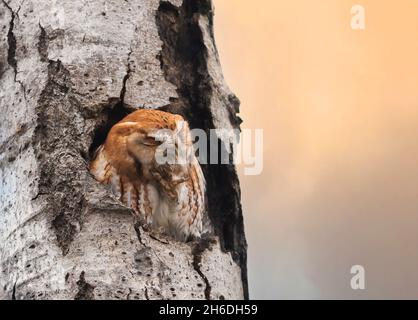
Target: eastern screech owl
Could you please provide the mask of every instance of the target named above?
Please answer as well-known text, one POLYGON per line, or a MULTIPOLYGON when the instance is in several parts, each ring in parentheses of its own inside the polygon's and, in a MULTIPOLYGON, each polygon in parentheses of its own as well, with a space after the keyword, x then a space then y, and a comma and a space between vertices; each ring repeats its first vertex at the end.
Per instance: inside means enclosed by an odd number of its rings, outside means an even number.
POLYGON ((110 185, 113 193, 124 204, 129 207, 152 229, 169 235, 180 241, 186 241, 191 238, 200 237, 202 230, 202 219, 205 209, 205 180, 199 163, 194 153, 190 131, 187 124, 181 116, 157 110, 149 110, 143 109, 130 114, 112 127, 103 145, 98 148, 89 170, 100 183, 110 185), (162 163, 157 160, 157 154, 163 142, 173 147, 175 156, 179 154, 180 143, 187 153, 187 161, 172 163, 162 163))

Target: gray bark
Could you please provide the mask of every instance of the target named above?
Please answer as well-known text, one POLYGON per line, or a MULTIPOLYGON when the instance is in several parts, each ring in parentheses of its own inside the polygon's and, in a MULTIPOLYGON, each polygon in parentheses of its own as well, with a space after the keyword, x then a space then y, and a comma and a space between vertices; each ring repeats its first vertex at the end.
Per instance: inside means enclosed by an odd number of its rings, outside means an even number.
POLYGON ((214 41, 212 21, 213 10, 211 0, 59 0, 0 0, 0 264, 0 297, 6 299, 238 299, 248 297, 246 270, 246 245, 241 211, 238 179, 233 165, 208 165, 203 168, 208 185, 208 214, 213 230, 213 235, 200 241, 181 243, 153 238, 136 223, 130 210, 113 198, 108 190, 89 175, 88 166, 94 148, 103 142, 110 127, 128 113, 138 108, 157 108, 182 114, 192 126, 205 129, 238 127, 240 122, 236 114, 240 103, 224 82, 214 41))

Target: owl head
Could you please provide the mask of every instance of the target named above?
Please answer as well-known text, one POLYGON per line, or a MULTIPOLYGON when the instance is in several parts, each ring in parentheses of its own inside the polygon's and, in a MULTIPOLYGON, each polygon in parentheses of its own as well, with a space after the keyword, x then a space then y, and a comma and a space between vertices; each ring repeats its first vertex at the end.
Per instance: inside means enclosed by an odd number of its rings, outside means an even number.
POLYGON ((138 111, 133 114, 129 115, 113 127, 109 133, 105 143, 105 147, 106 151, 110 150, 114 154, 109 155, 109 159, 113 159, 112 165, 122 172, 126 168, 136 168, 141 167, 142 173, 148 179, 159 179, 168 180, 172 183, 180 183, 189 179, 189 171, 190 163, 194 151, 190 131, 187 122, 184 121, 183 117, 156 110, 144 110, 143 112, 138 111))

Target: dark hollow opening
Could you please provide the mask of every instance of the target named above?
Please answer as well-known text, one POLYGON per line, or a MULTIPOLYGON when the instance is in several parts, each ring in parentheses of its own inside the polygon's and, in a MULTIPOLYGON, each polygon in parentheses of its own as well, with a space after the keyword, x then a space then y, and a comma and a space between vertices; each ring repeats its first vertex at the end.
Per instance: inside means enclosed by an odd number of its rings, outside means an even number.
POLYGON ((91 145, 89 149, 89 158, 91 161, 94 157, 95 151, 104 143, 111 128, 117 123, 129 114, 133 110, 129 110, 120 100, 115 103, 111 102, 104 108, 97 125, 94 131, 91 145))
MULTIPOLYGON (((160 37, 163 43, 162 49, 158 57, 166 79, 177 87, 178 98, 171 99, 170 104, 162 109, 166 111, 181 114, 189 123, 191 128, 199 128, 205 130, 209 138, 209 130, 214 128, 211 110, 211 98, 214 93, 207 67, 207 50, 204 43, 202 31, 199 25, 199 16, 207 16, 210 24, 210 34, 213 41, 213 14, 210 0, 184 0, 181 6, 177 7, 167 1, 161 1, 157 12, 156 19, 160 37)), ((234 165, 211 164, 202 166, 207 183, 208 213, 216 234, 220 238, 222 249, 231 252, 235 261, 241 266, 245 297, 248 298, 246 259, 246 244, 240 199, 240 192, 238 179, 234 165)), ((234 108, 231 114, 231 123, 238 126, 240 122, 235 113, 238 109, 238 101, 230 101, 234 108)), ((210 151, 207 156, 210 158, 210 151)))

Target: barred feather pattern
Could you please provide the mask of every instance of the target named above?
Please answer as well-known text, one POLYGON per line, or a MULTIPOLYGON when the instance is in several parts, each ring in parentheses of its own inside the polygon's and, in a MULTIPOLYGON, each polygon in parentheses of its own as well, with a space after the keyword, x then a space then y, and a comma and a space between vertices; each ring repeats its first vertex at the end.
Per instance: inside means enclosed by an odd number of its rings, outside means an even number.
MULTIPOLYGON (((177 121, 185 121, 180 116, 156 110, 138 110, 125 118, 111 129, 104 144, 99 147, 90 166, 90 171, 97 181, 109 186, 114 196, 122 203, 132 209, 135 214, 153 230, 170 236, 180 241, 186 241, 192 238, 200 238, 202 231, 202 221, 205 210, 205 181, 201 167, 193 151, 187 164, 182 165, 158 164, 155 160, 155 152, 156 148, 150 138, 157 129, 174 129, 177 121)), ((191 140, 188 125, 181 131, 191 140)))

